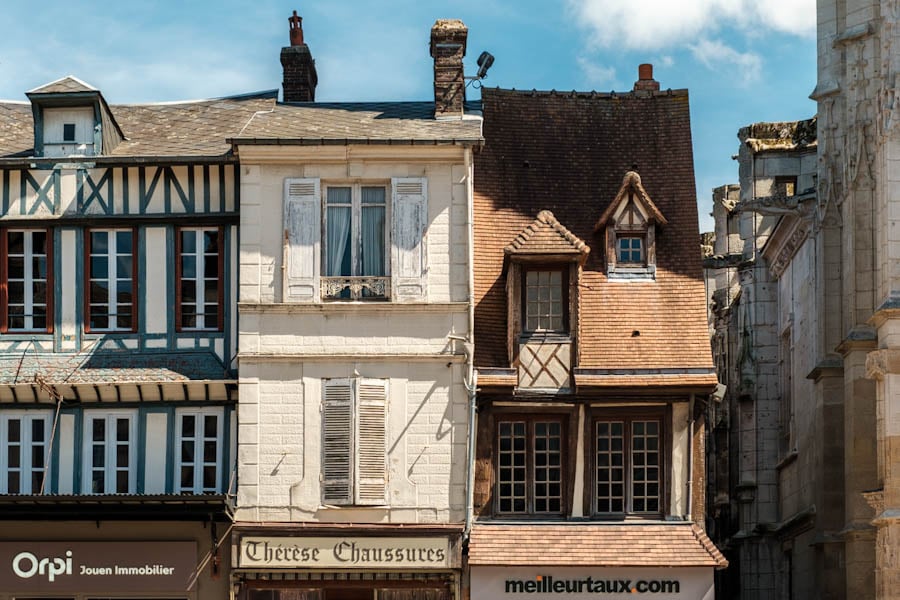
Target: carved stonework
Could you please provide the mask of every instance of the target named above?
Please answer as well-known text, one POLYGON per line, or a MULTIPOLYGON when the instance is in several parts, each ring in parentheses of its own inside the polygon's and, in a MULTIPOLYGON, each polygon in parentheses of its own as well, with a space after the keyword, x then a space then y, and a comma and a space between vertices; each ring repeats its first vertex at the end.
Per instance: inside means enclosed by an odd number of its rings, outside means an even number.
POLYGON ((892 374, 900 374, 900 349, 883 349, 874 351, 868 353, 866 360, 866 377, 870 379, 883 380, 885 375, 892 374))
POLYGON ((779 278, 790 263, 798 250, 808 237, 809 227, 806 223, 801 222, 781 247, 769 266, 770 273, 775 279, 779 278))

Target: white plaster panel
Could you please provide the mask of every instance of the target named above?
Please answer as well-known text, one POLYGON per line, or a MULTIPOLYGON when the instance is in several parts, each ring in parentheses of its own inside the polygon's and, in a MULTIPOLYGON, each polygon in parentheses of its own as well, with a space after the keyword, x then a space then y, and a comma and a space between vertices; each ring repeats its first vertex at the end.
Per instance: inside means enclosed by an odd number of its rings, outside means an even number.
POLYGON ((75 468, 74 464, 75 448, 75 415, 69 414, 61 414, 59 420, 57 437, 58 441, 59 459, 59 468, 57 488, 57 493, 62 494, 72 494, 74 490, 74 478, 75 468))
POLYGON ((63 229, 60 233, 60 246, 61 265, 60 273, 56 276, 60 279, 61 299, 61 316, 60 331, 63 338, 74 338, 77 332, 76 317, 77 296, 82 288, 76 280, 76 262, 78 255, 76 243, 76 231, 63 229))
MULTIPOLYGON (((60 186, 59 213, 71 213, 77 211, 77 171, 73 169, 60 169, 60 186)), ((98 171, 94 171, 91 175, 96 175, 98 171)))
POLYGON ((145 231, 146 255, 144 270, 146 277, 144 304, 146 313, 145 318, 146 333, 167 333, 167 318, 169 311, 167 296, 167 265, 174 264, 167 258, 166 229, 162 227, 148 227, 145 231))
POLYGON ((675 516, 682 516, 687 514, 687 482, 690 478, 688 471, 688 459, 690 455, 689 442, 689 403, 674 403, 672 407, 672 467, 671 500, 670 513, 675 516))
POLYGON ((148 494, 161 494, 166 492, 167 436, 167 415, 163 413, 147 413, 146 418, 146 440, 144 486, 144 492, 148 494))

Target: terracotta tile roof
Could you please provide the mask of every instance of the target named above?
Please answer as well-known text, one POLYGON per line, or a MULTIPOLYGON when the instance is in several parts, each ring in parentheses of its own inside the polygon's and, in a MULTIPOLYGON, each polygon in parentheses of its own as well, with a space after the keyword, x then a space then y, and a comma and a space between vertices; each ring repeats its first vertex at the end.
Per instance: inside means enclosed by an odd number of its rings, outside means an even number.
POLYGON ((523 230, 519 234, 505 249, 506 254, 575 254, 587 255, 591 250, 583 241, 573 234, 558 221, 550 211, 544 210, 539 213, 536 219, 523 230))
POLYGON ((506 346, 507 334, 506 283, 503 271, 504 250, 541 210, 550 210, 562 225, 593 249, 584 266, 580 289, 579 367, 612 369, 669 368, 712 368, 706 313, 706 299, 702 273, 687 91, 615 94, 523 92, 482 88, 485 145, 475 158, 475 202, 476 367, 509 367, 506 346), (657 281, 607 280, 603 232, 595 233, 593 227, 620 190, 624 172, 639 170, 643 186, 669 224, 656 234, 657 281))
MULTIPOLYGON (((227 139, 238 134, 256 112, 271 109, 275 103, 275 92, 262 92, 254 94, 215 99, 169 103, 118 105, 110 105, 110 110, 126 139, 117 145, 109 156, 119 157, 192 156, 217 157, 229 154, 232 148, 227 139)), ((34 140, 32 111, 30 103, 0 101, 0 158, 10 158, 33 155, 34 140)))
POLYGON ((234 136, 237 143, 250 143, 268 140, 292 140, 309 143, 340 142, 349 141, 388 142, 421 141, 426 142, 481 141, 481 118, 475 114, 471 118, 439 120, 434 119, 434 102, 376 102, 332 103, 316 102, 279 104, 271 110, 257 114, 240 134, 234 136))
POLYGON ((706 567, 725 568, 729 563, 700 527, 692 523, 617 524, 608 523, 572 524, 489 524, 475 524, 472 530, 469 545, 469 564, 475 566, 592 566, 637 567, 661 566, 672 567, 706 567))

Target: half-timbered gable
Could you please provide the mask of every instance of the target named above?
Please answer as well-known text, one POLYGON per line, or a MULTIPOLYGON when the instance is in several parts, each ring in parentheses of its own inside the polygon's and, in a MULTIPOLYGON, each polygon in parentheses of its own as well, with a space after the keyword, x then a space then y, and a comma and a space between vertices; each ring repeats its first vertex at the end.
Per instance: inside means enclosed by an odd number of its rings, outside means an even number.
MULTIPOLYGON (((661 91, 643 74, 630 94, 533 92, 495 89, 482 90, 485 145, 475 159, 475 345, 478 392, 474 501, 475 520, 469 548, 473 595, 486 595, 504 573, 514 572, 523 579, 572 577, 588 566, 597 577, 628 565, 633 575, 660 567, 692 566, 702 589, 711 594, 713 568, 727 564, 702 531, 704 521, 702 475, 703 406, 716 383, 707 337, 704 288, 700 270, 687 91, 661 91), (684 541, 689 555, 675 550, 684 541), (669 548, 656 554, 649 547, 669 548)), ((682 573, 682 586, 694 576, 682 573)))

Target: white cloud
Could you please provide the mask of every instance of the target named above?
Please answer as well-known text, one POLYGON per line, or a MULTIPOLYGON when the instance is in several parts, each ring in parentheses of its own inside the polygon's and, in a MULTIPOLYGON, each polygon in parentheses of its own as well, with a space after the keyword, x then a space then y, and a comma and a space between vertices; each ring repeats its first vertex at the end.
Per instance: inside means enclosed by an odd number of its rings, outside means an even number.
POLYGON ((692 54, 700 62, 712 70, 720 70, 724 67, 728 67, 733 74, 732 66, 738 70, 735 79, 746 85, 759 81, 762 73, 762 60, 760 56, 752 52, 742 53, 728 46, 719 40, 704 40, 689 46, 692 54))
POLYGON ((735 27, 747 33, 769 31, 805 36, 814 35, 816 19, 816 0, 637 0, 566 0, 574 20, 589 31, 591 42, 601 47, 614 47, 632 50, 654 50, 674 46, 683 46, 687 41, 696 39, 703 34, 726 27, 735 27))
POLYGON ((586 84, 594 89, 611 89, 614 87, 616 71, 614 67, 600 65, 593 63, 586 57, 578 57, 578 63, 585 77, 586 84))

